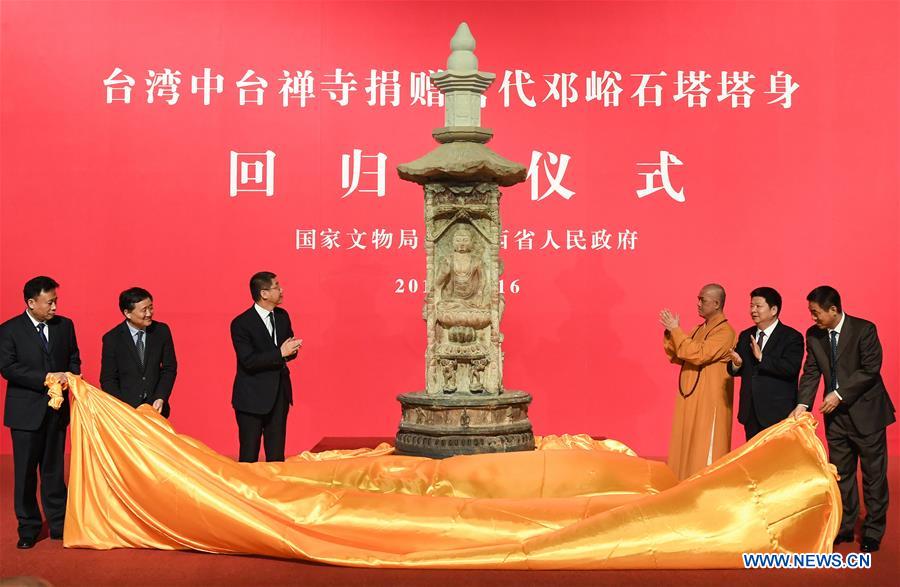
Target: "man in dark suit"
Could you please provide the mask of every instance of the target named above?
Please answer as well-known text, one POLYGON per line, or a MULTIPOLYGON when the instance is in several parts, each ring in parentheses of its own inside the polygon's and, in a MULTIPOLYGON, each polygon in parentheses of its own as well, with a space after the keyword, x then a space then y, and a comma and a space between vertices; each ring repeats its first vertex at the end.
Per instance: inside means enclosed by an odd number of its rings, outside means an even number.
POLYGON ((165 417, 169 417, 169 400, 177 373, 177 363, 172 336, 169 328, 166 324, 153 320, 154 305, 152 295, 145 289, 134 287, 122 292, 119 297, 119 308, 126 319, 103 336, 100 382, 103 390, 136 408, 142 404, 149 404, 165 417))
POLYGON ((68 393, 64 392, 64 402, 58 411, 48 407, 48 391, 44 384, 48 374, 65 381, 65 372, 80 374, 80 357, 72 320, 56 315, 58 283, 49 277, 39 276, 28 281, 23 288, 27 311, 0 325, 0 373, 8 382, 5 401, 4 424, 11 429, 14 465, 14 506, 18 522, 18 549, 33 548, 43 525, 36 495, 38 476, 40 470, 41 500, 51 539, 61 539, 63 534, 67 494, 64 478, 64 454, 66 429, 69 419, 68 393))
POLYGON ((797 404, 798 379, 802 365, 804 349, 803 336, 796 330, 782 323, 779 318, 782 307, 782 296, 772 287, 758 287, 751 292, 750 315, 755 325, 741 332, 735 349, 732 353, 728 371, 733 377, 741 377, 740 398, 738 420, 744 427, 747 441, 763 430, 788 417, 797 404))
POLYGON ((882 349, 875 326, 871 322, 844 314, 839 293, 831 286, 819 286, 807 296, 810 313, 815 325, 806 332, 807 355, 799 387, 799 402, 793 414, 800 414, 812 407, 820 379, 824 377, 825 395, 821 410, 824 414, 830 461, 837 469, 843 506, 842 523, 834 544, 854 541, 854 529, 859 513, 859 499, 857 485, 857 465, 862 469, 864 502, 867 512, 862 528, 861 549, 864 553, 878 551, 885 531, 888 500, 886 427, 895 421, 894 408, 881 377, 882 349))
POLYGON ((283 298, 283 291, 275 274, 270 272, 258 272, 250 279, 250 291, 255 304, 231 322, 231 336, 237 359, 237 370, 233 386, 232 402, 238 424, 241 462, 257 462, 262 438, 267 461, 284 461, 287 413, 292 402, 292 390, 287 361, 295 359, 303 340, 294 339, 289 313, 279 307, 283 298))

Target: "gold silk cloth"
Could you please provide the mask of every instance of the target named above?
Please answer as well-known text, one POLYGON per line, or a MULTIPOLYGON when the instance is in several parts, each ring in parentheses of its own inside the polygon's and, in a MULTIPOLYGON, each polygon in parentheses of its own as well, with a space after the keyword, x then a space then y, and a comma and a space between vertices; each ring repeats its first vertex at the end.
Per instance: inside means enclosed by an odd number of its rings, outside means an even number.
POLYGON ((179 434, 148 405, 135 409, 68 373, 71 405, 71 460, 64 546, 96 549, 145 548, 262 555, 360 567, 559 569, 742 568, 742 552, 830 552, 840 519, 841 505, 834 470, 828 463, 812 417, 785 420, 681 483, 664 463, 640 458, 618 441, 595 441, 584 435, 544 437, 532 452, 462 456, 439 460, 395 455, 387 443, 373 449, 303 453, 283 463, 240 463, 218 454, 195 439, 179 434))

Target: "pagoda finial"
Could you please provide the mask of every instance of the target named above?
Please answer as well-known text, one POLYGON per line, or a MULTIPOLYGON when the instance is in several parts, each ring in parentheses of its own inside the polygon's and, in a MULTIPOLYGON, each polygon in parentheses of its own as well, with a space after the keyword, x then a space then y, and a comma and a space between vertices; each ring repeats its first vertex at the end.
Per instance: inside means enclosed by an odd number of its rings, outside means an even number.
POLYGON ((451 52, 447 62, 447 69, 455 71, 477 71, 478 67, 478 60, 474 53, 476 43, 467 24, 463 21, 458 27, 450 42, 451 52))
POLYGON ((481 128, 481 105, 482 95, 495 79, 495 74, 478 71, 478 60, 474 53, 476 43, 467 23, 461 22, 450 41, 451 53, 447 61, 447 69, 431 74, 432 83, 445 95, 445 126, 432 134, 440 142, 448 142, 456 140, 484 142, 490 139, 492 133, 487 129, 481 128))

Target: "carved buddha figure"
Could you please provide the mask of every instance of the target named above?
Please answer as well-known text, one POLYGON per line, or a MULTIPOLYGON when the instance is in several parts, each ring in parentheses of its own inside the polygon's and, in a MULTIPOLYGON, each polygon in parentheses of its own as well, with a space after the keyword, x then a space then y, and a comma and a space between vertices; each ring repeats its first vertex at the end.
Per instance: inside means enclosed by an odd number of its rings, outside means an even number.
POLYGON ((455 230, 452 238, 453 252, 441 265, 437 283, 441 291, 441 299, 447 306, 484 308, 483 291, 483 264, 481 258, 474 252, 472 231, 468 226, 462 225, 455 230))
POLYGON ((475 340, 475 331, 490 326, 490 309, 485 292, 486 277, 484 264, 474 245, 474 236, 472 228, 467 225, 461 225, 453 232, 452 239, 453 251, 439 262, 436 285, 439 295, 437 306, 439 323, 445 328, 450 329, 449 340, 453 342, 467 343, 475 340))

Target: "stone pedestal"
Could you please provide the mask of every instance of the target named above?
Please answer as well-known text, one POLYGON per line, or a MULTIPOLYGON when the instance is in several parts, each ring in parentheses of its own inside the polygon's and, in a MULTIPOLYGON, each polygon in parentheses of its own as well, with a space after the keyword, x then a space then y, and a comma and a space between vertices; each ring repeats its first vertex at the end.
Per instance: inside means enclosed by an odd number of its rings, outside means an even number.
POLYGON ((443 458, 456 455, 534 450, 534 438, 527 412, 531 399, 531 395, 516 391, 507 391, 498 396, 446 395, 435 396, 423 393, 402 394, 398 396, 402 409, 402 416, 396 440, 397 453, 435 458, 443 458))

